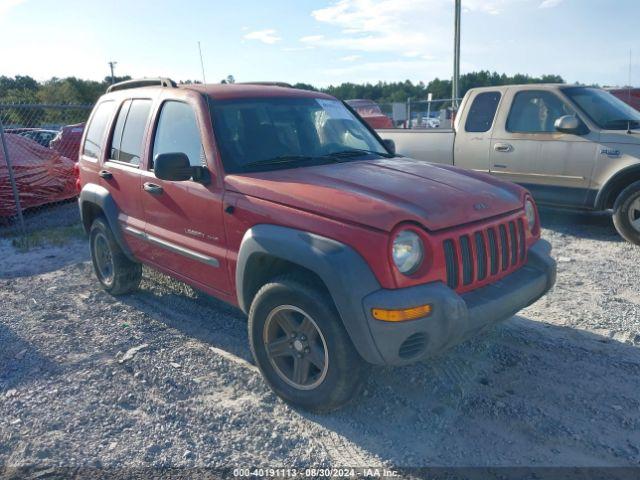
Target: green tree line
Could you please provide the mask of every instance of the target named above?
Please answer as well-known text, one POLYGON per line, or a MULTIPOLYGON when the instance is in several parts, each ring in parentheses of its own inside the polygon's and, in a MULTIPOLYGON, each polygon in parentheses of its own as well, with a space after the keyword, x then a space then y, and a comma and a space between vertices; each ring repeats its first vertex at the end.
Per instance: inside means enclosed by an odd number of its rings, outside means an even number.
MULTIPOLYGON (((427 100, 427 93, 433 93, 433 99, 446 99, 451 98, 452 87, 451 80, 436 78, 426 84, 422 82, 414 83, 409 80, 402 82, 379 82, 374 84, 368 83, 363 84, 345 83, 320 89, 316 89, 312 85, 300 83, 294 85, 295 87, 314 90, 319 90, 344 100, 351 99, 369 99, 380 103, 403 102, 410 98, 414 100, 427 100)), ((564 83, 563 77, 557 75, 544 75, 537 77, 524 74, 516 74, 512 76, 486 71, 480 71, 461 75, 459 85, 461 98, 471 88, 486 86, 541 83, 564 83)))
MULTIPOLYGON (((41 83, 28 76, 18 76, 12 77, 0 76, 0 104, 41 104, 92 105, 105 91, 111 82, 110 76, 101 81, 79 79, 75 77, 61 78, 52 78, 41 83)), ((343 100, 360 98, 373 100, 379 103, 403 102, 410 98, 415 101, 426 100, 428 93, 432 93, 434 99, 445 99, 451 97, 451 80, 435 78, 427 84, 420 82, 414 83, 409 80, 398 82, 384 82, 359 84, 348 82, 323 88, 317 88, 310 84, 296 83, 294 87, 325 92, 343 100)), ((514 84, 545 83, 560 83, 564 81, 560 75, 544 75, 537 77, 524 74, 509 75, 486 71, 478 71, 462 75, 460 79, 460 95, 463 96, 472 87, 514 84)), ((61 123, 60 113, 52 109, 24 112, 16 108, 10 112, 13 123, 29 126, 45 123, 61 123)), ((78 112, 78 121, 82 121, 86 113, 78 112)), ((127 80, 132 77, 126 76, 114 79, 118 81, 127 80)), ((192 83, 190 80, 182 83, 192 83)))

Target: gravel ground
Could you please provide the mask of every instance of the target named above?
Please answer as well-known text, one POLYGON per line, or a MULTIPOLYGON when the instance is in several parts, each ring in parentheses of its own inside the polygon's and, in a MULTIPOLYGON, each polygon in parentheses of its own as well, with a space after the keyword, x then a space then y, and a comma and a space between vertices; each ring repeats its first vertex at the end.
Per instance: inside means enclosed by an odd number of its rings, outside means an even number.
POLYGON ((559 263, 558 284, 548 296, 488 333, 430 361, 403 368, 373 368, 364 395, 339 412, 322 416, 293 410, 272 394, 251 362, 244 315, 234 309, 148 269, 140 292, 115 299, 102 291, 92 273, 85 239, 71 239, 67 247, 43 247, 19 254, 3 239, 0 245, 0 466, 93 466, 112 467, 179 466, 235 467, 292 465, 337 466, 640 466, 640 294, 639 279, 640 249, 620 241, 607 216, 583 216, 544 211, 544 235, 552 244, 559 263))

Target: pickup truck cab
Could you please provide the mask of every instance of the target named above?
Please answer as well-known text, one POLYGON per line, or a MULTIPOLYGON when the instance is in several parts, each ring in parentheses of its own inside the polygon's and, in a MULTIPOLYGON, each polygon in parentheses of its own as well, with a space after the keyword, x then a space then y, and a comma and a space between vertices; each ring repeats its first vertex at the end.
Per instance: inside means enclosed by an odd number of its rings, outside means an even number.
POLYGON ((535 84, 478 88, 469 90, 462 102, 452 130, 378 130, 380 135, 393 141, 399 153, 421 160, 452 165, 482 172, 523 185, 531 192, 538 203, 561 207, 600 211, 613 210, 614 222, 619 233, 630 242, 640 244, 640 113, 606 91, 596 88, 558 84, 539 85, 535 84))
POLYGON ((287 401, 315 412, 339 407, 357 394, 370 364, 403 365, 437 354, 539 299, 555 282, 555 266, 548 243, 540 239, 540 227, 535 204, 525 189, 483 174, 396 157, 380 139, 346 104, 321 93, 261 84, 195 85, 176 86, 170 79, 128 81, 113 86, 98 100, 85 129, 79 161, 81 217, 89 238, 95 274, 104 289, 117 296, 138 288, 143 263, 242 309, 247 314, 250 345, 255 361, 273 390, 287 401))

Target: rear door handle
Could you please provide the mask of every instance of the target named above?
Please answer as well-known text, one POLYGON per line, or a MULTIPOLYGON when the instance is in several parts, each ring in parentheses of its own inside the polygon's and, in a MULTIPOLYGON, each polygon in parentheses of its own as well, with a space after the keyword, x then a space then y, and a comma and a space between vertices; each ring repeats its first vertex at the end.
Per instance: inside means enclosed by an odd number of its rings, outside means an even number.
POLYGON ((513 149, 512 145, 511 145, 507 143, 496 143, 494 146, 494 150, 498 152, 502 152, 504 153, 511 152, 513 149))
POLYGON ((506 165, 500 164, 494 164, 493 167, 495 168, 506 169, 507 167, 506 165))
POLYGON ((147 182, 143 184, 143 189, 148 192, 154 195, 158 195, 163 193, 163 188, 159 185, 147 182))
POLYGON ((101 178, 105 179, 109 179, 113 178, 113 177, 112 173, 107 170, 100 170, 99 173, 98 173, 101 178))

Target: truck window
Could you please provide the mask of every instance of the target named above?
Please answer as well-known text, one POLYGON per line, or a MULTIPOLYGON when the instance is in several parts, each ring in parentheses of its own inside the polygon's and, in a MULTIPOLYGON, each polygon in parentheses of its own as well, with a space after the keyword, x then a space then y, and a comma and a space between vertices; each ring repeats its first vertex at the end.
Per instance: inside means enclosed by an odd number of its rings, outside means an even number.
POLYGON ((518 133, 549 133, 556 132, 554 124, 559 117, 576 113, 570 107, 560 100, 560 98, 551 92, 543 91, 523 91, 516 94, 507 121, 507 131, 518 133))
POLYGON ((113 134, 110 152, 110 159, 131 164, 136 166, 140 166, 144 136, 151 106, 151 100, 144 99, 126 100, 120 109, 113 134))
POLYGON ((500 92, 484 92, 477 95, 474 99, 469 111, 465 125, 465 132, 485 132, 489 131, 492 125, 501 96, 500 92))
POLYGON ((102 145, 106 127, 115 107, 114 101, 107 101, 98 105, 88 126, 87 127, 87 133, 83 149, 83 155, 87 157, 96 159, 100 157, 102 150, 102 145))
MULTIPOLYGON (((163 104, 156 130, 152 158, 159 154, 166 153, 183 153, 187 155, 192 166, 206 166, 206 160, 202 144, 200 132, 194 111, 188 104, 177 101, 168 101, 163 104)), ((149 168, 153 168, 152 163, 149 168)))

